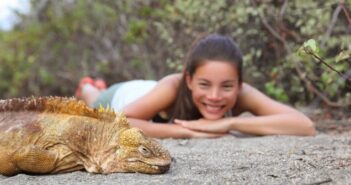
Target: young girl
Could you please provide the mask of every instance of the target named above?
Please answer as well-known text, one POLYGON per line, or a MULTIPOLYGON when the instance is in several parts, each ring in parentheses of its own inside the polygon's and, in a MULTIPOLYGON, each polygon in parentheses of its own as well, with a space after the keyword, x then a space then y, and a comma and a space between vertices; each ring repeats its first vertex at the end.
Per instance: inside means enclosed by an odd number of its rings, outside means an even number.
MULTIPOLYGON (((182 74, 172 74, 165 77, 158 82, 139 80, 116 85, 113 90, 108 89, 113 96, 112 108, 123 111, 128 118, 132 126, 140 128, 147 135, 160 138, 168 138, 217 137, 227 134, 231 131, 257 135, 271 135, 275 134, 298 135, 315 135, 315 130, 313 122, 303 114, 288 106, 273 100, 243 81, 241 68, 242 54, 233 40, 227 37, 213 34, 201 38, 194 43, 187 56, 184 70, 182 74), (126 98, 131 92, 138 92, 126 103, 117 108, 115 103, 126 98), (244 112, 251 112, 254 116, 248 117, 237 117, 244 112), (156 124, 162 120, 174 124, 156 124)), ((87 99, 93 88, 83 86, 83 99, 87 99)), ((95 98, 90 98, 90 105, 94 102, 99 93, 95 93, 95 98)))

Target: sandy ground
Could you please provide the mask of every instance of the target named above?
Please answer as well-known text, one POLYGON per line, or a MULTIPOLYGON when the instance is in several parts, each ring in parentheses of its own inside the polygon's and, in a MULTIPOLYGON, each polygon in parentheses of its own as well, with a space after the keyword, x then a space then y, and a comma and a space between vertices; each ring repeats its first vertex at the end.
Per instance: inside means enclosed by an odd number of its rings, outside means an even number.
MULTIPOLYGON (((68 185, 123 184, 195 184, 298 184, 341 184, 339 185, 351 184, 351 131, 346 129, 350 128, 351 124, 347 124, 348 126, 339 130, 331 128, 326 132, 325 127, 321 127, 320 131, 317 136, 313 137, 280 136, 248 137, 230 136, 214 139, 196 139, 184 140, 166 139, 160 141, 170 152, 174 159, 171 169, 165 174, 160 175, 130 174, 123 173, 106 175, 92 174, 81 171, 65 174, 36 176, 21 174, 11 177, 0 176, 0 184, 12 185, 17 184, 23 185, 28 184, 34 185, 45 184, 60 185, 58 184, 68 185)), ((325 125, 331 125, 329 122, 325 125)))

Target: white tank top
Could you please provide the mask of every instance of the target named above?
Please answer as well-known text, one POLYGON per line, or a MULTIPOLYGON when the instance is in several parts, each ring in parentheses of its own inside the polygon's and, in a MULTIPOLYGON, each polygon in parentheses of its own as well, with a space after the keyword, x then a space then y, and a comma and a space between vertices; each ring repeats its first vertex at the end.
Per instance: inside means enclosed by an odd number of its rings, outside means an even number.
POLYGON ((144 95, 156 86, 157 82, 152 80, 131 80, 133 81, 128 81, 123 83, 116 91, 113 96, 111 104, 111 108, 115 111, 122 111, 125 106, 139 98, 144 95))

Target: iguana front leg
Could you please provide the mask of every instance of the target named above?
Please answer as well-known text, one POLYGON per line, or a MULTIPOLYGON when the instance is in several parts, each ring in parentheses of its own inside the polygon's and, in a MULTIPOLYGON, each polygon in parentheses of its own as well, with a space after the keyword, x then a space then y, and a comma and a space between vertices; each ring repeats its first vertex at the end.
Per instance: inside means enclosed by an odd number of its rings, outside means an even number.
POLYGON ((18 173, 19 172, 18 168, 14 164, 12 158, 13 151, 7 149, 7 148, 0 146, 0 174, 2 174, 8 176, 14 175, 18 173))
POLYGON ((45 149, 33 145, 25 147, 19 149, 12 153, 9 149, 3 149, 8 152, 0 152, 0 161, 2 161, 0 165, 0 173, 7 175, 14 175, 22 171, 32 173, 50 173, 56 166, 57 158, 56 154, 45 149))

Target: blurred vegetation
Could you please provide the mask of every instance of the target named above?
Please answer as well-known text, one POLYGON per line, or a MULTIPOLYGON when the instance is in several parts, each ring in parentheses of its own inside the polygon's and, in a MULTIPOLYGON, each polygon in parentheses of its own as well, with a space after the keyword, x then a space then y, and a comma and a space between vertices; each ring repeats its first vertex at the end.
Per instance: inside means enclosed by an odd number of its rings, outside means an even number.
POLYGON ((72 96, 81 76, 90 75, 106 79, 109 84, 137 78, 158 79, 167 74, 179 71, 186 51, 194 38, 204 32, 225 34, 232 37, 240 46, 244 54, 244 79, 274 98, 285 102, 304 105, 314 103, 330 106, 349 107, 351 103, 351 89, 345 79, 350 78, 351 58, 348 54, 351 49, 351 23, 349 19, 350 1, 336 0, 321 1, 315 0, 308 1, 304 0, 220 0, 214 1, 182 0, 98 0, 31 0, 32 8, 30 15, 19 15, 22 19, 11 32, 0 32, 0 98, 26 96, 49 95, 72 96), (311 57, 299 57, 296 52, 304 42, 313 37, 320 45, 319 56, 345 76, 341 77, 333 71, 317 62, 311 57), (341 57, 337 57, 340 52, 347 53, 341 57))

